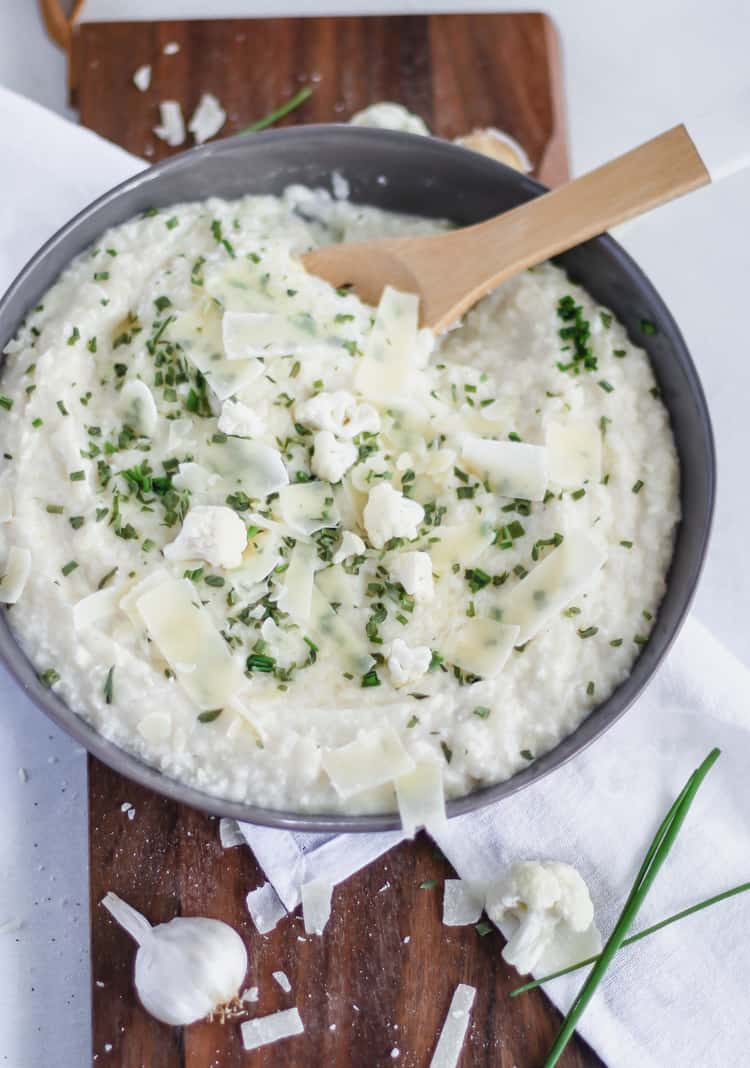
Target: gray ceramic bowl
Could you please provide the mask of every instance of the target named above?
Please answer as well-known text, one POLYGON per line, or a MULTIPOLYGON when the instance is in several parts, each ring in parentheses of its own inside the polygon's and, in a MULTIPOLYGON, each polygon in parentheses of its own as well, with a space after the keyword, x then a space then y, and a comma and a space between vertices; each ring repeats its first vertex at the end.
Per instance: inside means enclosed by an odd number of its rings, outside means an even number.
MULTIPOLYGON (((247 193, 278 194, 291 182, 331 189, 331 174, 336 169, 349 180, 352 200, 398 211, 451 219, 459 224, 475 223, 540 194, 544 187, 497 162, 439 140, 398 133, 340 126, 290 128, 217 142, 155 166, 108 192, 66 225, 31 259, 0 303, 0 352, 20 323, 73 257, 93 243, 106 228, 122 223, 147 209, 215 196, 235 198, 247 193)), ((669 412, 680 458, 682 516, 665 597, 650 639, 628 679, 555 749, 506 782, 483 788, 448 805, 450 816, 464 813, 504 798, 543 777, 577 754, 609 728, 645 688, 673 641, 687 613, 701 570, 711 527, 715 486, 715 458, 711 425, 702 388, 682 336, 664 303, 638 266, 610 237, 591 240, 560 258, 561 265, 599 301, 612 309, 638 344, 647 347, 669 412), (655 323, 659 332, 645 338, 639 325, 644 318, 655 323)), ((170 779, 103 738, 38 682, 35 670, 16 643, 4 617, 0 625, 0 658, 36 705, 100 759, 124 775, 168 797, 212 813, 281 828, 323 831, 368 831, 398 827, 397 817, 296 814, 222 800, 170 779)))

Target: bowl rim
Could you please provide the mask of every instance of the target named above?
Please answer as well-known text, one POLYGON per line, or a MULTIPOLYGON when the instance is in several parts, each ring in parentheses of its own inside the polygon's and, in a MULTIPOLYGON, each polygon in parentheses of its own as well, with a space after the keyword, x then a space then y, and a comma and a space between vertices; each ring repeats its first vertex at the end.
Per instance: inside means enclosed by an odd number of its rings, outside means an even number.
MULTIPOLYGON (((446 804, 448 818, 456 817, 500 801, 547 777, 597 741, 642 695, 679 634, 692 603, 704 565, 714 519, 716 492, 716 455, 714 434, 705 394, 694 363, 677 323, 653 284, 631 256, 607 233, 586 243, 602 245, 620 272, 635 279, 649 306, 659 310, 659 319, 681 352, 682 367, 702 424, 707 465, 707 482, 703 528, 699 548, 693 555, 690 580, 680 594, 673 628, 658 644, 649 642, 633 665, 646 659, 645 678, 625 700, 615 701, 632 674, 550 751, 507 780, 483 786, 446 804)), ((28 698, 58 726, 83 745, 90 754, 130 780, 168 799, 214 815, 281 830, 326 833, 389 831, 401 829, 398 813, 364 814, 293 812, 216 797, 170 776, 104 736, 39 681, 36 670, 4 618, 0 634, 0 661, 28 698)), ((1 353, 29 306, 22 301, 24 287, 51 252, 90 218, 145 183, 156 181, 198 160, 235 151, 241 134, 184 151, 141 170, 101 194, 69 219, 27 260, 0 299, 0 321, 17 300, 21 306, 8 337, 0 339, 0 372, 4 358, 1 353)), ((539 196, 548 190, 543 184, 495 160, 478 154, 441 139, 396 131, 337 124, 312 124, 268 130, 248 136, 248 145, 325 138, 359 139, 411 149, 429 144, 433 152, 454 158, 460 156, 490 173, 507 172, 529 196, 539 196)))

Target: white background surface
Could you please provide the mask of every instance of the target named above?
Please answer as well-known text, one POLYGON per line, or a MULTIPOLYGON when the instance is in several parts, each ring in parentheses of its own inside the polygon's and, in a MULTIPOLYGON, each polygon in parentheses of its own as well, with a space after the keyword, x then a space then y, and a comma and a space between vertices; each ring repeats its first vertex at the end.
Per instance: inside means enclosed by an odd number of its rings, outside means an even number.
MULTIPOLYGON (((0 1061, 15 1068, 72 1068, 89 1063, 85 771, 83 754, 51 728, 6 678, 0 676, 0 803, 5 818, 1 852, 5 877, 0 885, 0 922, 15 918, 23 923, 19 932, 0 935, 0 1061), (28 768, 29 781, 21 783, 17 768, 28 768)), ((712 549, 696 604, 696 614, 748 665, 750 661, 750 629, 745 622, 750 599, 750 572, 746 560, 748 422, 736 398, 750 396, 750 364, 745 319, 750 273, 750 174, 744 173, 668 207, 630 228, 624 242, 652 277, 683 329, 704 382, 715 423, 720 469, 720 491, 712 549)), ((556 19, 562 40, 574 173, 579 172, 681 119, 697 114, 749 80, 750 8, 743 0, 630 0, 551 0, 544 6, 556 19)), ((70 117, 65 98, 65 64, 59 52, 45 40, 33 0, 4 0, 0 8, 0 82, 70 117)), ((513 10, 517 5, 504 3, 337 3, 236 0, 129 0, 128 12, 143 17, 217 14, 298 14, 442 10, 513 10)), ((88 0, 88 17, 122 17, 122 0, 88 0)), ((133 67, 149 58, 134 56, 133 67)))

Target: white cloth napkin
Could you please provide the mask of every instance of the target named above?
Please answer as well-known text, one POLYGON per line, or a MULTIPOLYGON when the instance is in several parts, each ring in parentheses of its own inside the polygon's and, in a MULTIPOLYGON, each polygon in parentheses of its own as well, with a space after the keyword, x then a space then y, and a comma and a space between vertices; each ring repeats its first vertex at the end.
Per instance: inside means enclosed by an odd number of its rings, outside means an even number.
MULTIPOLYGON (((687 623, 669 659, 645 695, 606 736, 554 775, 507 801, 452 822, 437 842, 462 878, 487 879, 518 858, 557 858, 577 865, 590 886, 601 930, 610 932, 651 835, 690 772, 715 744, 724 752, 703 788, 666 867, 661 871, 636 926, 641 927, 749 877, 750 801, 747 779, 749 672, 694 619, 687 623)), ((745 980, 750 974, 750 897, 730 900, 621 952, 584 1017, 580 1031, 612 1068, 665 1068, 711 1068, 744 1062, 750 1029, 745 980)), ((144 167, 143 161, 0 87, 0 291, 30 255, 61 224, 100 192, 144 167)), ((280 899, 289 911, 298 905, 301 884, 317 876, 337 884, 400 841, 399 833, 337 836, 296 834, 246 826, 242 830, 270 880, 263 892, 268 904, 280 899)), ((549 995, 564 1010, 582 980, 567 978, 550 985, 549 995)))

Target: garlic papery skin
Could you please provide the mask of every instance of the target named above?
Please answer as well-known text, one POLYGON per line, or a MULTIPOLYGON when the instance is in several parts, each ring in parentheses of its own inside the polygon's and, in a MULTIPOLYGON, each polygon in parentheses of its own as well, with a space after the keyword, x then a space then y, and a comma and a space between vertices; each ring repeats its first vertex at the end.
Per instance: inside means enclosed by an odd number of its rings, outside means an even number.
POLYGON ((176 917, 167 923, 152 926, 145 917, 115 894, 109 891, 101 903, 138 944, 134 973, 135 987, 143 1007, 158 1020, 174 1026, 187 1025, 219 1011, 237 998, 247 970, 247 951, 241 938, 233 928, 219 920, 199 917, 176 917))

